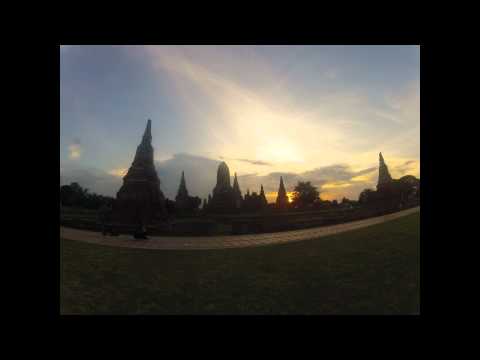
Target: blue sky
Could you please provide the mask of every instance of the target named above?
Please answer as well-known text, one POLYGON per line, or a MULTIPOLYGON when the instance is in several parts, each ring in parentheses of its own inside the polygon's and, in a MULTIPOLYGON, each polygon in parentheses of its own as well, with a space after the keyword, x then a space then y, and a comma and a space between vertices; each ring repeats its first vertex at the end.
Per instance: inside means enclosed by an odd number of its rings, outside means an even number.
POLYGON ((189 164, 204 162, 213 166, 223 159, 228 163, 231 173, 237 172, 242 190, 259 187, 261 182, 271 182, 266 192, 276 192, 275 177, 278 173, 293 174, 290 190, 298 178, 315 182, 325 198, 357 197, 362 188, 375 186, 377 172, 363 173, 367 169, 374 169, 378 163, 378 152, 382 151, 394 177, 409 174, 420 176, 419 93, 420 52, 418 46, 62 46, 60 52, 61 97, 60 101, 61 125, 60 153, 62 182, 78 180, 93 191, 114 195, 121 183, 121 176, 130 165, 148 118, 152 119, 152 134, 157 168, 167 196, 174 196, 180 163, 185 167, 187 182, 199 193, 194 195, 205 197, 214 185, 215 174, 199 174, 210 166, 188 168, 189 164), (343 169, 345 173, 336 179, 331 169, 343 169), (194 179, 202 179, 203 184, 194 184, 194 179))

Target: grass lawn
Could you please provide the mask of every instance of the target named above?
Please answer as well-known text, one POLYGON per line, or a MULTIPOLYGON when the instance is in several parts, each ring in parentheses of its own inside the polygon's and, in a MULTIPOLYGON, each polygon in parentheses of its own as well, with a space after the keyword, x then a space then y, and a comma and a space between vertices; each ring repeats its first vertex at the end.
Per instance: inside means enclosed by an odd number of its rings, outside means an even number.
POLYGON ((420 214, 416 213, 386 223, 314 240, 253 248, 191 251, 173 251, 115 248, 61 239, 61 314, 406 314, 419 313, 420 293, 420 214))

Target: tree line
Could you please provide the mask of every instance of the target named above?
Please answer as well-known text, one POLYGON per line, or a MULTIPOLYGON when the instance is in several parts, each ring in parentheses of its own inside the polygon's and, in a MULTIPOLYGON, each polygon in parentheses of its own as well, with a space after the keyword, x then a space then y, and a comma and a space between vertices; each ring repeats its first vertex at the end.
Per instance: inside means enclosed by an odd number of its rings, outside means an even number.
POLYGON ((299 181, 294 189, 291 203, 289 208, 298 209, 317 209, 335 207, 339 206, 342 207, 347 207, 349 208, 357 205, 357 201, 351 200, 345 197, 343 197, 340 203, 336 200, 325 200, 321 199, 319 190, 316 186, 312 185, 310 181, 303 182, 299 181))
POLYGON ((106 205, 113 205, 114 197, 105 196, 90 192, 88 188, 83 188, 76 182, 74 182, 69 185, 64 185, 60 187, 60 202, 62 206, 76 207, 94 210, 98 210, 101 206, 106 205))
MULTIPOLYGON (((409 184, 402 182, 394 182, 390 191, 379 192, 369 189, 362 191, 359 197, 359 201, 350 200, 344 197, 340 203, 336 200, 330 201, 321 199, 319 189, 308 181, 304 182, 299 181, 294 189, 292 201, 288 207, 292 209, 316 209, 340 206, 345 207, 353 207, 358 205, 379 204, 387 199, 396 203, 402 202, 414 192, 414 197, 419 198, 419 189, 413 187, 409 184)), ((78 183, 74 182, 69 185, 64 185, 60 187, 60 200, 62 206, 69 206, 97 210, 103 205, 109 206, 113 204, 115 198, 89 192, 89 188, 82 188, 78 183)), ((198 208, 201 203, 200 198, 194 197, 188 209, 193 211, 198 208)), ((175 212, 175 202, 166 198, 166 207, 169 212, 175 212)))

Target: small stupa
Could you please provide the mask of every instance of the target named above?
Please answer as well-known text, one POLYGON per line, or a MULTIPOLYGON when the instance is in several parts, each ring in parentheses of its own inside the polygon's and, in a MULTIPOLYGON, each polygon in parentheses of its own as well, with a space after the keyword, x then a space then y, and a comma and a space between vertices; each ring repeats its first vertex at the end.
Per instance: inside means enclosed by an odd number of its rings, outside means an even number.
POLYGON ((188 191, 186 185, 184 172, 182 170, 182 174, 178 191, 175 200, 175 207, 178 209, 184 209, 188 208, 190 203, 190 199, 188 191))
POLYGON ((237 177, 237 176, 236 172, 234 175, 233 192, 235 204, 235 208, 237 209, 241 208, 243 200, 242 194, 240 189, 237 177))
POLYGON ((377 186, 377 190, 381 190, 391 185, 392 181, 392 178, 390 174, 381 152, 379 154, 379 173, 377 186))
POLYGON ((284 178, 280 177, 280 183, 277 197, 276 202, 276 207, 282 209, 286 209, 284 208, 288 207, 289 202, 288 198, 283 181, 283 179, 284 178))
POLYGON ((268 202, 265 195, 264 189, 262 184, 261 183, 260 198, 261 202, 263 207, 266 207, 268 204, 268 202))

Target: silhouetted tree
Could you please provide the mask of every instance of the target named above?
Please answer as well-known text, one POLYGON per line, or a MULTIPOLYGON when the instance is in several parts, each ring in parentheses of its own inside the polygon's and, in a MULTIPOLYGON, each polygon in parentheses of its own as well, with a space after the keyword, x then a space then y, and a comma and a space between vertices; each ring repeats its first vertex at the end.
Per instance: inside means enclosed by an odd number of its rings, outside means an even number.
POLYGON ((309 182, 300 182, 295 186, 293 196, 292 205, 297 208, 303 208, 307 206, 312 205, 319 197, 319 193, 316 187, 309 182))
POLYGON ((355 204, 356 206, 356 202, 345 197, 343 197, 341 202, 341 206, 344 208, 352 208, 355 204))
POLYGON ((361 204, 365 204, 370 203, 375 200, 375 191, 371 189, 365 189, 360 193, 358 201, 361 204))
POLYGON ((74 191, 71 186, 68 185, 64 185, 60 187, 60 200, 62 205, 67 206, 72 206, 73 198, 74 191))
POLYGON ((111 205, 114 199, 111 197, 104 196, 93 193, 89 193, 89 190, 81 187, 78 183, 74 182, 69 185, 64 185, 60 187, 60 201, 63 206, 71 206, 95 210, 99 209, 103 205, 111 205))

